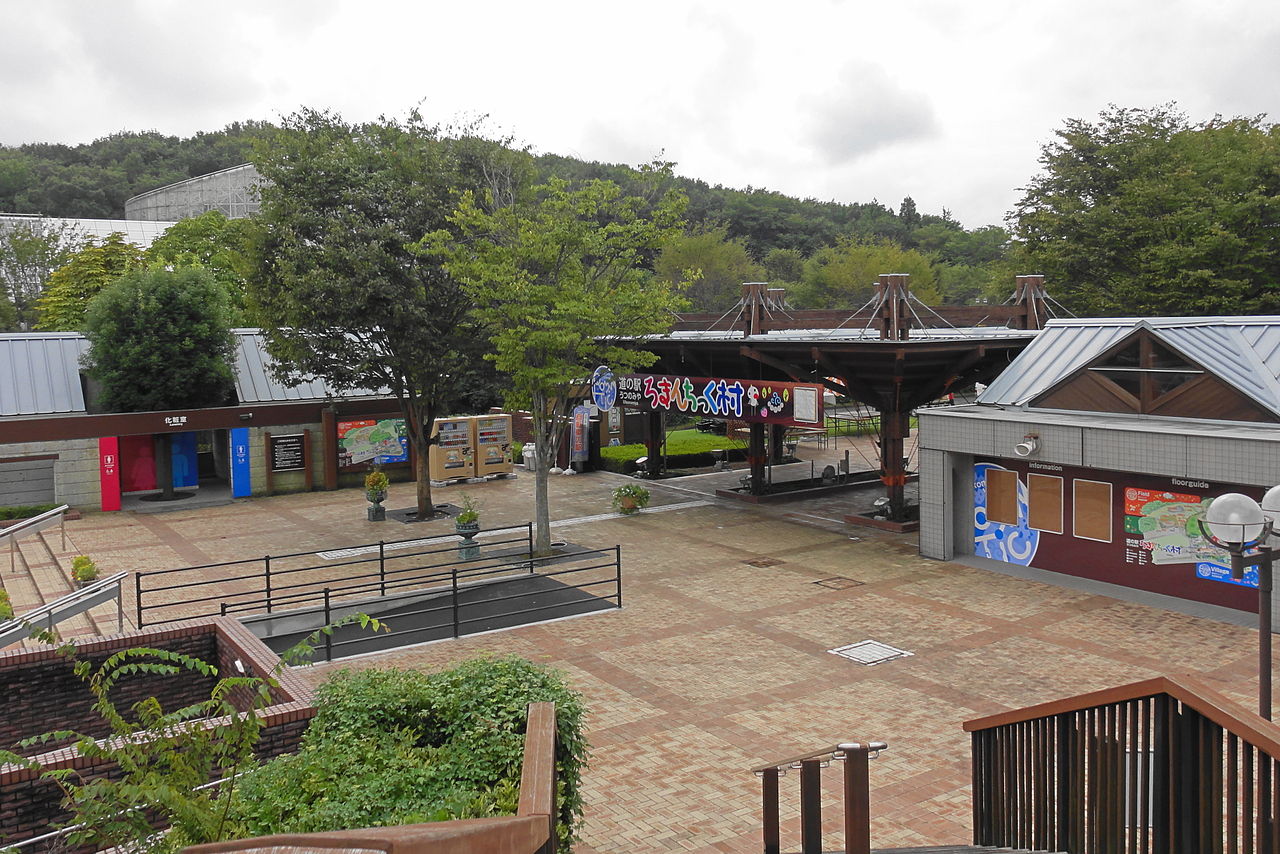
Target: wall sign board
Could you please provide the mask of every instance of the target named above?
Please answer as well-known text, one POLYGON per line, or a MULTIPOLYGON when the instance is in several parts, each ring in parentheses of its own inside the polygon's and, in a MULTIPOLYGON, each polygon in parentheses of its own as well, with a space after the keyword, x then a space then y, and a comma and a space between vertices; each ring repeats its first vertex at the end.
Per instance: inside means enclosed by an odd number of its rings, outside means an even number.
POLYGON ((618 403, 630 410, 681 412, 692 416, 730 418, 749 422, 804 426, 821 426, 823 422, 823 395, 821 386, 814 384, 669 375, 623 374, 616 377, 618 403))

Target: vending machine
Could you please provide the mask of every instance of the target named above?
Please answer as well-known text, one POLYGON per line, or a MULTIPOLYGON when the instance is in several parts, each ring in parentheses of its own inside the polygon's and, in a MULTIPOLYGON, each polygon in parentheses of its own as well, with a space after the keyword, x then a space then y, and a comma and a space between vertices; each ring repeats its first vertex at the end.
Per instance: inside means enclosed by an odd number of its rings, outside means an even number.
POLYGON ((503 414, 478 416, 472 419, 473 430, 472 441, 476 450, 475 459, 475 469, 477 476, 512 473, 513 469, 510 451, 512 439, 512 416, 503 414))
POLYGON ((471 423, 471 419, 466 417, 437 418, 432 435, 439 438, 431 445, 429 463, 429 473, 432 480, 445 480, 474 477, 476 468, 471 423))

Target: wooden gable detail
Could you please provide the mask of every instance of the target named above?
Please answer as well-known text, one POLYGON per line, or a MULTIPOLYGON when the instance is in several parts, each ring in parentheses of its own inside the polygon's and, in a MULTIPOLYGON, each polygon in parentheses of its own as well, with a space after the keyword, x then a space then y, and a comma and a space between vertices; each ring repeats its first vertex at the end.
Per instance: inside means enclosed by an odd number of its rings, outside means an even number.
POLYGON ((1054 409, 1236 421, 1278 423, 1280 417, 1246 396, 1194 360, 1155 337, 1148 330, 1140 329, 1109 348, 1095 359, 1031 401, 1030 406, 1054 409), (1178 384, 1170 388, 1170 381, 1177 377, 1178 384), (1117 379, 1126 383, 1127 389, 1117 379))

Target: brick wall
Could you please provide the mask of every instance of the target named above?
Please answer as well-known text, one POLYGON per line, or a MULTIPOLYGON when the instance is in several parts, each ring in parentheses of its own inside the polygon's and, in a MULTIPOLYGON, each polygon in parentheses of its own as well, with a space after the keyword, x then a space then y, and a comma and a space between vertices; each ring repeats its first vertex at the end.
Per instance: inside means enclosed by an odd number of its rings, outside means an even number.
MULTIPOLYGON (((220 676, 240 675, 234 663, 239 659, 248 675, 268 675, 274 672, 279 658, 235 620, 217 618, 183 622, 78 644, 79 656, 99 661, 119 650, 143 646, 179 650, 218 664, 220 676)), ((58 667, 69 670, 65 660, 51 650, 21 650, 0 654, 0 680, 12 690, 1 687, 0 716, 11 732, 48 731, 79 712, 83 684, 70 682, 58 667)), ((37 771, 13 765, 0 765, 0 838, 9 844, 43 834, 68 815, 61 807, 61 793, 56 786, 40 778, 37 771)), ((262 759, 294 751, 315 712, 309 686, 292 672, 284 671, 277 675, 279 686, 272 691, 273 704, 259 712, 264 725, 256 751, 262 759)), ((44 746, 45 753, 30 757, 46 770, 72 768, 82 781, 114 776, 120 772, 115 766, 81 756, 71 748, 44 746)), ((146 687, 158 687, 174 704, 207 698, 214 681, 201 677, 188 679, 189 685, 179 686, 180 675, 167 684, 154 678, 125 687, 129 697, 146 695, 146 687)), ((231 698, 239 708, 246 708, 248 697, 243 694, 231 698)), ((74 721, 76 728, 87 729, 88 717, 74 721)), ((209 720, 204 725, 215 726, 219 721, 209 720)))

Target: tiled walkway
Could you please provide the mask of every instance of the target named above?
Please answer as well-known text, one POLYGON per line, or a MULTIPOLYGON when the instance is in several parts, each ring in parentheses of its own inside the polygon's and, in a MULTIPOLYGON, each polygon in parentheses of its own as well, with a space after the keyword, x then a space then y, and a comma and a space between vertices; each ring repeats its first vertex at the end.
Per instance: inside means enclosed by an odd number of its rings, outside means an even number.
MULTIPOLYGON (((624 610, 356 659, 344 666, 438 668, 479 653, 515 653, 558 667, 588 699, 593 760, 586 781, 587 821, 580 850, 602 852, 757 851, 759 790, 750 767, 855 738, 885 740, 891 747, 872 766, 873 842, 880 846, 967 842, 969 838, 968 743, 960 724, 967 718, 1168 672, 1195 672, 1251 708, 1256 636, 1243 628, 917 556, 914 538, 849 529, 833 522, 854 499, 758 507, 722 501, 629 518, 611 517, 564 526, 556 533, 588 547, 623 545, 625 606, 624 610), (826 650, 869 637, 911 651, 915 655, 866 668, 830 654, 826 650), (841 590, 814 583, 834 576, 849 580, 841 590)), ((358 491, 258 499, 219 509, 154 515, 91 514, 74 526, 75 541, 108 571, 184 564, 443 533, 448 523, 407 526, 366 523, 358 491)), ((456 503, 462 491, 482 501, 486 528, 522 522, 531 516, 532 479, 525 475, 511 481, 450 487, 435 498, 456 503)), ((551 496, 556 519, 591 517, 606 511, 614 475, 555 478, 551 496)), ((655 485, 655 506, 691 501, 691 480, 677 490, 655 485)), ((409 504, 412 487, 397 483, 388 506, 409 504)), ((321 665, 305 672, 318 682, 331 670, 321 665)), ((795 832, 795 810, 785 817, 795 832)))

